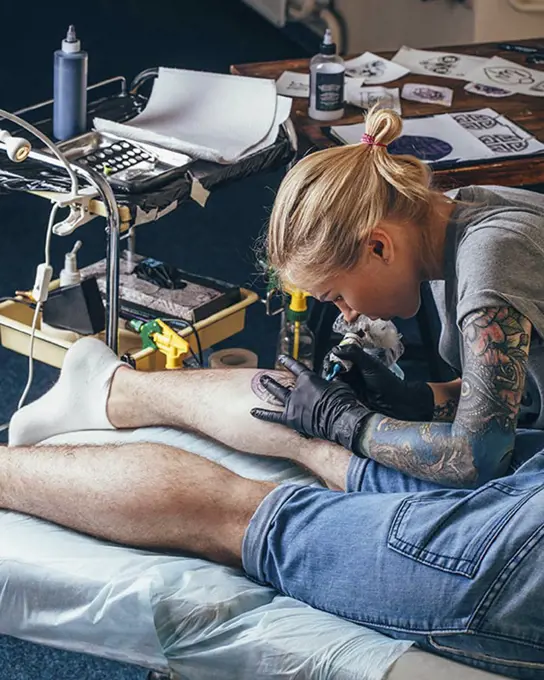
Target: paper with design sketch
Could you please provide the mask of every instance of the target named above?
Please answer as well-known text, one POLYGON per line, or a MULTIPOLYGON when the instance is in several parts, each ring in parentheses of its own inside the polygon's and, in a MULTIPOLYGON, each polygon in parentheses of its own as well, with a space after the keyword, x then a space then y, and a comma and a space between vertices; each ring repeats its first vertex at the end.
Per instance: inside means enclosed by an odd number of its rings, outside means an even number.
MULTIPOLYGON (((388 151, 393 154, 408 154, 413 155, 430 164, 439 164, 445 162, 476 160, 543 153, 544 145, 526 131, 492 109, 481 109, 476 111, 404 119, 402 135, 388 146, 388 151)), ((344 143, 351 144, 359 143, 365 128, 364 124, 337 126, 331 127, 331 134, 344 143)))
POLYGON ((411 73, 465 80, 473 78, 468 78, 468 74, 476 69, 486 62, 485 58, 468 55, 415 49, 403 46, 392 59, 393 62, 407 68, 411 73))
POLYGON ((310 86, 308 73, 299 73, 285 70, 276 82, 277 93, 280 95, 292 97, 309 97, 309 92, 310 86))
POLYGON ((447 106, 451 106, 453 99, 453 90, 450 88, 418 83, 406 83, 403 87, 401 95, 404 99, 417 102, 447 106))
POLYGON ((491 154, 495 156, 503 156, 513 155, 517 156, 540 153, 544 152, 544 145, 529 133, 492 109, 485 108, 476 111, 455 113, 450 114, 454 120, 486 146, 491 154))
POLYGON ((278 96, 274 80, 167 68, 160 68, 149 100, 143 112, 124 124, 98 118, 94 119, 94 127, 100 131, 113 133, 123 138, 147 143, 187 154, 192 157, 222 163, 232 163, 273 143, 277 137, 279 126, 288 118, 292 102, 289 98, 278 96))
POLYGON ((544 96, 544 72, 526 67, 499 57, 493 57, 472 71, 469 78, 472 82, 493 87, 505 88, 517 93, 540 97, 544 96))
POLYGON ((371 85, 383 84, 401 78, 408 73, 408 69, 389 60, 383 58, 370 52, 366 52, 360 56, 345 62, 346 70, 346 75, 361 80, 360 84, 371 85))
POLYGON ((469 83, 463 88, 468 92, 486 97, 497 98, 507 97, 516 93, 512 90, 476 83, 469 83))
POLYGON ((345 90, 345 99, 347 103, 354 105, 366 110, 372 108, 375 104, 381 109, 390 109, 396 111, 400 116, 402 112, 398 88, 385 88, 380 86, 374 87, 359 86, 357 82, 353 83, 347 80, 345 90))
MULTIPOLYGON (((466 130, 448 114, 439 114, 435 116, 403 119, 403 135, 387 146, 390 154, 406 154, 413 155, 428 163, 454 162, 460 159, 471 159, 487 157, 491 155, 486 146, 466 130)), ((349 144, 359 143, 365 128, 365 123, 353 125, 331 127, 331 133, 337 138, 349 144)))

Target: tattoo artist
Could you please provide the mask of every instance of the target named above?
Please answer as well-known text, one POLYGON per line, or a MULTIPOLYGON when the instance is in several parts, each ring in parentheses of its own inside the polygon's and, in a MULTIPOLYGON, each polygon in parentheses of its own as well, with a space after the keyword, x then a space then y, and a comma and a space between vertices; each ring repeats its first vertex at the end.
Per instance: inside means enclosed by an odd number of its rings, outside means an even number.
POLYGON ((329 383, 287 356, 282 359, 284 367, 297 378, 293 388, 280 386, 271 377, 263 376, 262 385, 286 406, 281 413, 258 409, 251 411, 256 418, 285 425, 304 435, 338 443, 373 465, 384 465, 420 479, 451 487, 476 487, 509 471, 518 426, 544 429, 544 354, 541 338, 544 333, 544 196, 526 190, 494 186, 471 186, 444 193, 432 188, 429 168, 413 156, 388 154, 388 145, 401 135, 402 121, 394 111, 372 109, 367 116, 366 131, 360 144, 330 148, 307 156, 290 171, 281 184, 270 221, 267 245, 269 261, 281 281, 307 291, 320 300, 334 302, 349 323, 362 313, 373 319, 410 318, 420 309, 420 284, 429 281, 442 324, 439 352, 460 377, 448 383, 407 382, 392 374, 386 367, 355 345, 335 348, 335 354, 354 363, 350 372, 329 383))

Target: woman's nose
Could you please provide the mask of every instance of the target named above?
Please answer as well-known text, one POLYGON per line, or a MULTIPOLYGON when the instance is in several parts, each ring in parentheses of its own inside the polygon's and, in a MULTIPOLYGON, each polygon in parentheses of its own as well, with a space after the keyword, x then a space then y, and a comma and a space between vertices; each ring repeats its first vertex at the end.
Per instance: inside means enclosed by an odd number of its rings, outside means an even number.
POLYGON ((347 323, 351 323, 355 321, 359 317, 359 313, 349 307, 344 301, 335 303, 335 304, 342 313, 347 323))

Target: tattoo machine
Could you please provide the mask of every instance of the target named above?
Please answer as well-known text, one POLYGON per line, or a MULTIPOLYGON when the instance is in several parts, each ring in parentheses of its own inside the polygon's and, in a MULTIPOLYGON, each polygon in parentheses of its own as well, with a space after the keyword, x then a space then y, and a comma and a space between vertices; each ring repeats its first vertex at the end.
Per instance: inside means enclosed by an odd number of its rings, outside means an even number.
MULTIPOLYGON (((405 377, 402 371, 396 363, 404 351, 400 335, 395 325, 390 321, 386 321, 379 319, 373 320, 361 314, 354 322, 349 323, 344 319, 343 315, 339 315, 333 325, 333 332, 345 335, 339 345, 344 346, 351 344, 356 344, 383 363, 393 372, 400 377, 405 377)), ((329 382, 341 373, 349 372, 352 367, 352 362, 339 358, 331 352, 326 359, 324 364, 328 366, 326 373, 326 378, 329 382)))

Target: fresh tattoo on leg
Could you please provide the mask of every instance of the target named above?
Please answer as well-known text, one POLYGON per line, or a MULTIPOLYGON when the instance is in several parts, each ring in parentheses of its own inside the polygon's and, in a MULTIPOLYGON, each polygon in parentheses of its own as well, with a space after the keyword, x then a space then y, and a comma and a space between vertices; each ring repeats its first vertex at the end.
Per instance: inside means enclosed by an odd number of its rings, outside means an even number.
POLYGON ((283 405, 280 401, 266 390, 261 383, 261 378, 265 375, 272 377, 280 384, 285 387, 292 387, 295 383, 295 378, 283 371, 260 370, 256 372, 251 381, 251 388, 254 394, 262 401, 273 406, 282 407, 283 405))

